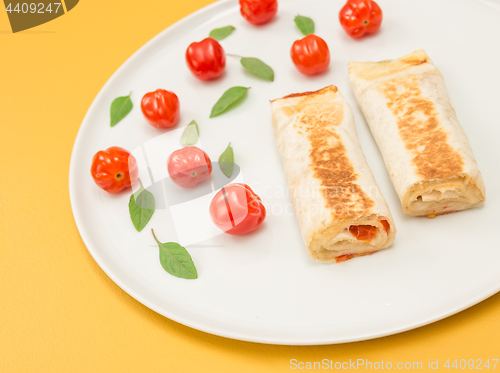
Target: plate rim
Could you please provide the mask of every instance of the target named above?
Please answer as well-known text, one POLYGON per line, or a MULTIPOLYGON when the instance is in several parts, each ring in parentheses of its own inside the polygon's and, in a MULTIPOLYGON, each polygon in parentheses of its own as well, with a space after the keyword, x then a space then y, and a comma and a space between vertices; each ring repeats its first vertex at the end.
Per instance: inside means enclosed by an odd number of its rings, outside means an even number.
MULTIPOLYGON (((85 246, 92 257, 98 265, 111 280, 130 296, 145 306, 159 314, 185 326, 214 335, 227 338, 248 342, 267 344, 301 346, 322 345, 348 343, 369 340, 401 333, 427 325, 451 316, 475 305, 488 298, 500 291, 500 283, 490 283, 484 287, 482 292, 478 292, 475 297, 469 297, 469 301, 464 303, 449 310, 408 325, 388 328, 381 332, 359 333, 350 338, 321 337, 298 338, 274 337, 270 336, 264 337, 241 332, 232 332, 227 328, 214 327, 199 321, 194 321, 179 314, 168 310, 156 304, 131 287, 114 272, 97 250, 93 249, 78 210, 76 199, 78 194, 77 189, 75 166, 78 150, 82 146, 83 130, 83 124, 95 109, 97 104, 107 87, 111 85, 124 70, 143 54, 147 52, 152 44, 177 30, 206 12, 210 12, 236 6, 232 0, 219 0, 201 8, 177 21, 163 30, 145 43, 123 62, 117 70, 112 74, 101 88, 89 107, 81 123, 75 139, 71 154, 68 176, 70 204, 77 229, 85 246)), ((483 5, 488 5, 484 1, 480 1, 483 5)))

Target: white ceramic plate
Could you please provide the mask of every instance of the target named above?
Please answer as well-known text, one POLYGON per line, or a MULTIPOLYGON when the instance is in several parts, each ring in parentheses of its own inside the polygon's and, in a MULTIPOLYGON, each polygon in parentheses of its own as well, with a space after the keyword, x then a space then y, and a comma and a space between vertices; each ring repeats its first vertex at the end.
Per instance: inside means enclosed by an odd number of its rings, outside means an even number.
POLYGON ((76 223, 86 246, 101 268, 123 289, 146 306, 171 319, 196 329, 231 338, 264 343, 309 345, 359 341, 404 331, 436 321, 477 303, 500 290, 498 229, 499 193, 498 111, 500 79, 498 72, 500 23, 500 9, 483 2, 468 0, 378 0, 385 17, 379 34, 360 40, 353 40, 343 32, 336 17, 344 0, 280 0, 278 17, 263 27, 253 27, 240 16, 236 0, 216 2, 173 25, 142 47, 112 76, 95 99, 82 124, 73 149, 69 177, 71 202, 76 223), (318 89, 335 83, 353 107, 361 144, 399 229, 394 246, 383 252, 332 266, 312 261, 307 254, 286 191, 286 183, 272 133, 269 100, 294 92, 318 89), (349 87, 347 72, 347 61, 381 60, 399 57, 423 47, 444 75, 456 111, 473 148, 489 194, 483 207, 432 219, 405 217, 377 149, 349 87), (242 177, 263 199, 269 211, 264 225, 252 235, 238 237, 221 235, 207 224, 206 204, 211 195, 192 200, 197 196, 211 191, 209 186, 173 199, 163 161, 178 144, 179 131, 160 131, 146 124, 139 107, 142 95, 159 87, 177 92, 181 105, 180 129, 196 118, 200 126, 202 146, 215 161, 231 140, 242 177), (95 186, 88 171, 95 151, 115 145, 148 153, 159 208, 146 228, 138 234, 127 216, 130 191, 110 196, 95 186), (275 69, 276 79, 271 83, 256 78, 242 70, 238 60, 229 57, 225 74, 217 81, 203 82, 195 79, 185 65, 184 54, 189 43, 205 38, 212 29, 232 24, 238 30, 221 42, 227 53, 261 58, 275 69), (328 42, 332 58, 330 69, 318 76, 306 77, 296 71, 288 54, 293 41, 302 37, 292 20, 297 13, 309 16, 316 21, 316 33, 328 42), (162 242, 179 240, 186 244, 200 272, 198 280, 182 280, 167 274, 159 264, 157 247, 150 233, 152 227, 162 242), (246 101, 219 117, 208 119, 211 107, 226 88, 237 85, 252 86, 246 101), (110 101, 131 91, 135 109, 113 129, 109 126, 110 101), (165 198, 175 207, 165 208, 165 198), (192 201, 181 205, 179 200, 192 201))

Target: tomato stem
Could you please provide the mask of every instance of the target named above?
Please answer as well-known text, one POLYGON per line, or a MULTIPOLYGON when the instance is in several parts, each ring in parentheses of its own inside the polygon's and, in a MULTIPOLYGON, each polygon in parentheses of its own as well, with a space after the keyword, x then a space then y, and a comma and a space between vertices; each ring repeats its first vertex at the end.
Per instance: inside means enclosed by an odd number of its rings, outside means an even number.
POLYGON ((226 53, 227 57, 228 56, 234 57, 242 59, 244 57, 234 54, 232 54, 226 53))
POLYGON ((152 234, 155 240, 159 245, 160 243, 155 234, 153 229, 151 229, 152 234))

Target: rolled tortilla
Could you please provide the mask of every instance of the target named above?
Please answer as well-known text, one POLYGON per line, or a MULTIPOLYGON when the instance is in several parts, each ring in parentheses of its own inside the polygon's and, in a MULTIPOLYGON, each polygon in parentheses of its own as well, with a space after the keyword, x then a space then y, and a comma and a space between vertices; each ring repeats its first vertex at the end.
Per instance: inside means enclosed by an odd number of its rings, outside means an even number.
POLYGON ((394 186, 402 204, 403 212, 410 215, 431 217, 474 207, 485 200, 485 186, 467 137, 459 123, 448 94, 443 77, 423 50, 419 50, 399 59, 379 62, 350 62, 349 67, 349 80, 355 96, 381 152, 394 186))
POLYGON ((392 216, 367 163, 358 140, 351 109, 336 87, 330 86, 317 91, 290 95, 283 98, 272 101, 272 120, 277 146, 283 166, 292 202, 306 248, 312 258, 324 262, 337 262, 372 253, 388 247, 393 243, 396 232, 392 216))

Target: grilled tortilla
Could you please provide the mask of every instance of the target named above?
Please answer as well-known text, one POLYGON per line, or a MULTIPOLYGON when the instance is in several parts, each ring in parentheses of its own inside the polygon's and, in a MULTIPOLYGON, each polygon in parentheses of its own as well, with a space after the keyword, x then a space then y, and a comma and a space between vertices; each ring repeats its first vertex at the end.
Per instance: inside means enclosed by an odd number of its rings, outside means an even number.
POLYGON ((324 262, 337 262, 372 253, 390 246, 394 240, 396 229, 388 207, 368 166, 358 140, 351 109, 336 87, 330 86, 318 91, 290 95, 283 98, 272 101, 272 121, 277 145, 295 212, 306 248, 312 258, 324 262))
POLYGON ((474 207, 485 200, 485 186, 467 137, 459 123, 448 94, 443 77, 423 49, 398 59, 379 62, 349 62, 349 80, 360 107, 382 154, 393 184, 402 204, 403 212, 410 215, 431 217, 474 207))

